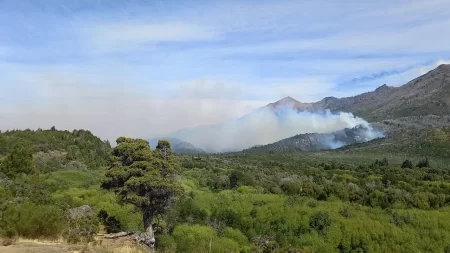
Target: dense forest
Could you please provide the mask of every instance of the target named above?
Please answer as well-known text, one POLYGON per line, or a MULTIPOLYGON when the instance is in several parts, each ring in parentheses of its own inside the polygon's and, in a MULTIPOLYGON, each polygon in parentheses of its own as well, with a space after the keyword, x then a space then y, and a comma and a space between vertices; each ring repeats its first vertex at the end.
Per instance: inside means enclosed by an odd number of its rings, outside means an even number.
POLYGON ((414 144, 417 149, 409 154, 400 149, 364 148, 367 144, 348 147, 334 151, 249 154, 244 153, 187 155, 173 155, 169 143, 162 141, 155 147, 149 147, 146 140, 119 138, 115 147, 84 130, 60 131, 53 128, 49 130, 0 132, 0 233, 5 238, 63 238, 69 243, 88 243, 94 241, 97 233, 101 230, 111 233, 123 231, 147 231, 151 226, 156 236, 155 248, 159 252, 411 252, 450 252, 450 171, 448 167, 449 129, 436 130, 414 144), (70 210, 87 204, 94 209, 95 216, 74 218, 70 210))

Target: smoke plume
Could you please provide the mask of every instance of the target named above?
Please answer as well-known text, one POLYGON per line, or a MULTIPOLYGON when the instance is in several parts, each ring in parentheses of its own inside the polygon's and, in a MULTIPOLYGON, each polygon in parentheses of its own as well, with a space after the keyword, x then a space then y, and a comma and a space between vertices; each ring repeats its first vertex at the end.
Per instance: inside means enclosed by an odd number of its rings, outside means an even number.
MULTIPOLYGON (((290 105, 282 105, 275 108, 265 107, 243 117, 222 124, 198 127, 194 128, 181 130, 171 134, 170 136, 189 142, 198 147, 210 152, 218 152, 239 151, 253 146, 269 144, 295 135, 309 133, 330 133, 339 131, 348 128, 353 128, 358 127, 358 133, 362 141, 368 141, 383 135, 380 132, 374 131, 368 122, 363 119, 346 112, 332 113, 330 111, 316 112, 311 112, 306 110, 300 111, 291 107, 290 105)), ((335 135, 331 134, 328 138, 323 138, 323 146, 332 149, 340 147, 346 144, 345 139, 334 137, 342 134, 342 133, 335 135)))

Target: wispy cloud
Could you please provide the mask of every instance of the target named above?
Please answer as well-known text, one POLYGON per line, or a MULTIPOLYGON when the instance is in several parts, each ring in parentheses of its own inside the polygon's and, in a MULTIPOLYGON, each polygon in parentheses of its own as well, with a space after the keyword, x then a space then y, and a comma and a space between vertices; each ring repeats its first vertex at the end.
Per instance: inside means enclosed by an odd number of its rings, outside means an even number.
POLYGON ((92 42, 96 49, 101 51, 112 50, 130 50, 143 49, 147 46, 151 46, 158 43, 183 42, 210 40, 218 38, 219 34, 207 27, 193 24, 189 24, 181 22, 173 23, 148 23, 140 21, 132 22, 126 21, 124 22, 90 25, 79 29, 88 41, 92 42))

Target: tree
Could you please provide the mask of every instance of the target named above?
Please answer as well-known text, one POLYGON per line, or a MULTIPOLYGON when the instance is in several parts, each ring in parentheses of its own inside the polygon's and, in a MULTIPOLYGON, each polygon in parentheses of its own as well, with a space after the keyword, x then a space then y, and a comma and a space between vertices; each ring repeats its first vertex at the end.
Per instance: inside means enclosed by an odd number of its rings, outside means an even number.
POLYGON ((161 160, 167 161, 171 160, 173 156, 170 142, 166 140, 159 140, 157 145, 156 150, 160 154, 156 155, 159 156, 161 160))
POLYGON ((417 166, 418 168, 422 168, 426 167, 426 168, 430 167, 430 164, 428 158, 426 157, 425 159, 418 162, 417 166))
POLYGON ((157 149, 154 153, 150 148, 149 144, 146 140, 121 137, 117 139, 117 145, 113 150, 111 160, 111 165, 102 184, 103 188, 114 191, 119 196, 122 201, 132 204, 142 211, 145 232, 143 243, 153 248, 155 241, 153 232, 152 221, 154 217, 165 212, 166 208, 171 202, 174 196, 181 190, 175 179, 175 169, 173 163, 169 158, 171 153, 170 144, 164 146, 167 148, 165 157, 160 158, 161 152, 157 149))
POLYGON ((0 168, 3 173, 9 177, 13 178, 17 175, 22 173, 26 174, 30 174, 34 173, 35 169, 33 158, 33 151, 32 144, 26 141, 22 140, 16 143, 13 147, 9 154, 8 154, 3 162, 0 162, 0 168))
POLYGON ((323 235, 326 229, 331 225, 331 221, 327 213, 323 212, 320 212, 310 218, 310 224, 309 222, 310 228, 311 228, 316 230, 319 234, 323 235))
POLYGON ((413 167, 413 165, 411 161, 409 160, 405 160, 402 165, 401 168, 408 168, 412 169, 413 167))
POLYGON ((387 167, 389 164, 387 158, 382 158, 384 159, 380 160, 377 159, 374 164, 375 165, 387 167))

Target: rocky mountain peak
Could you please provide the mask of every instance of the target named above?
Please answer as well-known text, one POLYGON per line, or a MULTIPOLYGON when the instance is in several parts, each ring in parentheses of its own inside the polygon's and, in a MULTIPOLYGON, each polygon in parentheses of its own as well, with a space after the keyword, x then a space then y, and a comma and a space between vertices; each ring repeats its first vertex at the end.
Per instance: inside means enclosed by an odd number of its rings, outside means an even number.
POLYGON ((287 96, 278 101, 277 102, 268 104, 266 107, 273 108, 277 108, 280 106, 289 106, 293 108, 293 109, 302 110, 310 106, 310 103, 303 103, 289 96, 287 96))
POLYGON ((383 84, 383 85, 379 87, 376 89, 375 88, 375 92, 379 92, 389 90, 389 86, 388 86, 385 84, 383 84))

